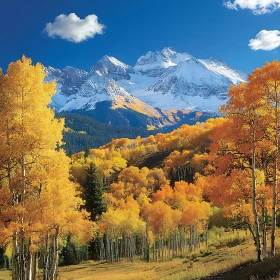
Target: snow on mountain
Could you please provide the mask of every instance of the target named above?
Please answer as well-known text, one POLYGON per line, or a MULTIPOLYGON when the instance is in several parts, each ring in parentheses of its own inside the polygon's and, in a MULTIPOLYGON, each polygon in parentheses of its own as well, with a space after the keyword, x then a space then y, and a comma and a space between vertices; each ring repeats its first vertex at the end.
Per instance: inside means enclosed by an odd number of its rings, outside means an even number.
POLYGON ((177 109, 184 110, 200 110, 217 112, 219 106, 225 102, 230 85, 246 81, 246 76, 241 72, 231 69, 226 63, 216 59, 197 59, 187 53, 177 53, 173 48, 165 48, 161 51, 153 52, 149 52, 138 59, 134 68, 128 65, 111 56, 105 56, 94 65, 89 73, 68 66, 62 70, 59 70, 48 66, 46 70, 49 74, 48 80, 55 78, 57 81, 57 92, 52 101, 51 105, 59 111, 86 110, 94 110, 98 102, 107 101, 112 102, 112 109, 120 108, 129 109, 146 115, 160 118, 165 110, 177 109))
POLYGON ((118 86, 116 81, 108 77, 106 73, 105 77, 97 70, 92 72, 88 79, 81 87, 77 94, 62 107, 60 111, 87 110, 94 110, 97 103, 105 101, 110 101, 112 104, 112 109, 122 108, 125 109, 130 109, 133 111, 153 117, 160 118, 161 116, 157 110, 153 107, 141 101, 127 92, 121 87, 118 86))
POLYGON ((220 60, 214 58, 210 58, 205 60, 199 59, 200 62, 205 65, 205 67, 209 69, 209 70, 221 75, 222 75, 228 78, 232 83, 236 85, 242 81, 246 81, 247 79, 247 75, 246 75, 240 71, 234 70, 229 67, 226 63, 220 60))
POLYGON ((158 76, 163 73, 165 69, 170 67, 175 66, 179 63, 189 59, 192 57, 189 54, 185 53, 177 53, 171 48, 165 48, 161 51, 153 52, 149 51, 146 55, 142 56, 138 59, 134 68, 135 71, 143 74, 147 76, 154 77, 158 76))
POLYGON ((56 93, 52 99, 52 106, 58 110, 62 107, 73 98, 73 97, 79 90, 88 77, 88 73, 85 71, 68 66, 61 70, 51 67, 45 67, 45 70, 48 74, 46 81, 56 80, 57 84, 57 89, 56 93))
POLYGON ((129 79, 130 75, 129 74, 133 72, 133 71, 132 67, 125 64, 113 57, 109 56, 106 55, 94 65, 92 69, 90 74, 96 74, 100 76, 107 77, 111 78, 115 80, 125 79, 129 79))
POLYGON ((207 60, 197 59, 186 53, 176 53, 172 48, 166 48, 159 52, 149 52, 138 60, 134 69, 136 74, 132 75, 130 79, 118 81, 118 84, 143 101, 156 107, 168 110, 172 109, 209 110, 217 112, 220 105, 225 103, 230 85, 246 81, 246 75, 241 72, 232 69, 225 63, 217 59, 211 58, 207 60))
POLYGON ((217 111, 218 107, 224 102, 229 87, 232 83, 228 78, 215 72, 211 71, 203 64, 198 60, 194 59, 190 59, 180 63, 173 67, 169 67, 159 78, 156 82, 146 90, 145 95, 142 97, 144 101, 158 107, 166 109, 187 109, 212 110, 217 111))

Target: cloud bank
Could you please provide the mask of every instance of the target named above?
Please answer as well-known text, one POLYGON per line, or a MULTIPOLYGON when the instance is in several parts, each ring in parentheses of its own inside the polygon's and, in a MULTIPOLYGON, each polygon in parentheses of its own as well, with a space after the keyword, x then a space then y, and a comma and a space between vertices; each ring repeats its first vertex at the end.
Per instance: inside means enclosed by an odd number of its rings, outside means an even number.
POLYGON ((280 8, 280 0, 236 0, 232 1, 233 0, 224 2, 224 4, 227 8, 232 9, 238 10, 239 9, 248 9, 252 10, 255 15, 270 13, 280 8))
POLYGON ((273 30, 269 31, 265 30, 262 30, 257 34, 255 39, 251 39, 249 42, 249 47, 254 50, 263 50, 268 51, 273 50, 279 47, 280 45, 280 31, 278 30, 273 30))
POLYGON ((56 17, 54 23, 47 23, 47 24, 44 30, 48 35, 50 37, 58 37, 75 43, 79 43, 93 37, 97 34, 103 34, 105 26, 98 22, 98 17, 93 14, 89 15, 83 19, 79 18, 75 13, 71 13, 68 15, 62 14, 56 17))

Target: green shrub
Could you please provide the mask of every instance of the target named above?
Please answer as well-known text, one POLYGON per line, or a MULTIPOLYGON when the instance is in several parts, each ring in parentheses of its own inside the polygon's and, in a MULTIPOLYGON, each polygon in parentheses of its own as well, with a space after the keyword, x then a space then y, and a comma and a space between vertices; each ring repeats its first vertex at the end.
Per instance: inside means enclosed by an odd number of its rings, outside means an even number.
POLYGON ((234 247, 241 244, 246 241, 249 237, 244 234, 245 233, 241 234, 239 232, 225 233, 223 228, 219 229, 217 228, 213 228, 213 231, 210 232, 209 237, 208 247, 217 249, 225 247, 234 247))
POLYGON ((246 239, 245 237, 234 236, 236 237, 231 238, 226 242, 226 246, 229 247, 234 247, 243 243, 247 240, 246 239))
POLYGON ((212 254, 213 252, 209 249, 203 249, 205 250, 200 250, 200 257, 203 257, 201 258, 206 257, 212 254))

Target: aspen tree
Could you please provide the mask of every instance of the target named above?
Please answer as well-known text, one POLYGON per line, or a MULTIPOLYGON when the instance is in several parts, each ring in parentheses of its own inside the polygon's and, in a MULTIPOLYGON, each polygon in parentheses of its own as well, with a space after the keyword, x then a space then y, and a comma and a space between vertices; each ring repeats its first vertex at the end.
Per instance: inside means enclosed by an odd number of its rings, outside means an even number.
POLYGON ((23 57, 22 59, 10 64, 5 75, 0 75, 0 116, 2 121, 0 125, 0 137, 2 141, 0 149, 0 182, 1 192, 5 192, 5 196, 10 197, 7 204, 1 205, 0 214, 5 223, 4 233, 8 233, 5 242, 12 242, 13 253, 12 258, 12 280, 32 280, 36 279, 38 260, 38 250, 43 247, 46 253, 46 261, 47 265, 44 270, 44 280, 53 280, 57 278, 58 256, 58 246, 60 235, 70 230, 70 225, 78 221, 86 226, 82 229, 89 233, 90 224, 82 222, 89 218, 85 213, 78 212, 81 201, 78 197, 75 185, 69 181, 69 161, 64 152, 56 150, 62 143, 62 133, 64 121, 60 119, 55 119, 53 110, 47 107, 55 90, 55 82, 44 82, 46 74, 43 66, 39 63, 33 66, 30 59, 23 57))

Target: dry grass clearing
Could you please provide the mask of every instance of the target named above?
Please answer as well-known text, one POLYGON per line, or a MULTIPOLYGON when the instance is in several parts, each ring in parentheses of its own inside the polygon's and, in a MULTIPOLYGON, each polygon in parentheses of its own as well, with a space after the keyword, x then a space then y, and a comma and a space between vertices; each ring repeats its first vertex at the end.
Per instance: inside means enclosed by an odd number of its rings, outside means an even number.
POLYGON ((162 262, 145 263, 140 261, 136 261, 131 263, 124 261, 112 264, 99 262, 87 262, 76 266, 60 267, 60 280, 120 280, 137 279, 141 280, 150 279, 159 279, 163 280, 168 279, 198 279, 203 277, 220 273, 232 269, 241 263, 255 260, 255 254, 253 246, 250 243, 231 248, 225 248, 217 250, 207 257, 202 257, 192 258, 195 260, 188 260, 183 258, 179 258, 168 261, 162 262))
POLYGON ((189 258, 176 258, 170 261, 146 263, 139 261, 132 263, 125 261, 118 263, 94 262, 90 261, 76 266, 60 267, 60 280, 124 280, 137 279, 141 280, 150 279, 159 279, 163 280, 172 279, 198 279, 205 276, 214 275, 234 268, 242 263, 246 263, 250 261, 255 261, 255 250, 251 240, 250 241, 235 247, 228 248, 224 248, 213 250, 212 254, 205 257, 198 251, 189 258))
MULTIPOLYGON (((233 247, 225 247, 218 249, 211 249, 209 255, 205 253, 205 249, 199 250, 187 257, 178 258, 168 261, 146 263, 142 261, 138 260, 132 263, 124 260, 118 263, 113 263, 89 261, 78 265, 63 267, 59 267, 59 280, 130 280, 137 279, 141 280, 150 279, 172 280, 187 279, 199 279, 207 276, 211 276, 235 269, 243 264, 256 261, 256 253, 251 237, 241 244, 233 247)), ((6 280, 10 279, 9 272, 5 271, 0 271, 0 280, 6 280)), ((239 276, 234 279, 246 279, 239 276)), ((211 279, 221 279, 215 277, 211 279)), ((227 276, 226 279, 232 278, 227 276)))
POLYGON ((10 276, 10 272, 6 270, 4 271, 0 271, 0 280, 6 280, 12 278, 10 276))

